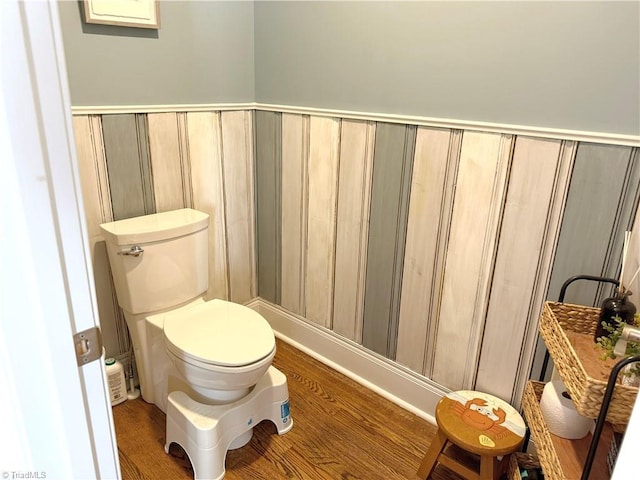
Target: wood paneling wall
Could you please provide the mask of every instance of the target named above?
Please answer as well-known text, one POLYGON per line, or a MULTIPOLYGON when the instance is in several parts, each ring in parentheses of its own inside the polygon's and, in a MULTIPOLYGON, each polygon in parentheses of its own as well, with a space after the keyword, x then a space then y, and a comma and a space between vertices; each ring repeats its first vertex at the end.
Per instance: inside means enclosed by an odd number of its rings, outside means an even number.
POLYGON ((414 371, 422 373, 431 371, 439 314, 445 256, 447 250, 450 230, 453 195, 457 174, 462 133, 439 129, 420 128, 417 133, 410 199, 400 312, 396 360, 414 371))
POLYGON ((305 294, 305 316, 308 320, 331 329, 333 306, 333 290, 335 258, 338 169, 339 165, 340 125, 339 120, 325 117, 310 117, 309 128, 308 184, 306 263, 305 294))
POLYGON ((114 293, 105 246, 99 230, 100 223, 152 213, 188 207, 196 208, 209 214, 209 285, 208 298, 220 298, 242 303, 256 297, 256 282, 254 190, 253 116, 251 111, 232 112, 204 112, 74 116, 74 127, 85 210, 93 254, 93 262, 98 306, 107 355, 117 356, 128 352, 129 343, 127 327, 114 293))
MULTIPOLYGON (((559 286, 567 277, 582 274, 617 276, 624 232, 631 227, 640 196, 640 156, 635 148, 499 134, 265 111, 242 111, 82 116, 74 117, 87 220, 93 247, 98 300, 108 352, 115 355, 128 348, 125 325, 114 302, 104 247, 100 245, 98 224, 105 221, 190 205, 210 214, 210 296, 243 302, 257 295, 288 310, 311 323, 330 330, 451 389, 478 388, 517 404, 534 355, 539 311, 545 299, 556 299, 559 286)), ((591 286, 576 288, 571 297, 585 304, 596 304, 607 292, 591 286)))
POLYGON ((450 237, 443 274, 442 296, 432 372, 431 377, 439 383, 453 389, 466 388, 472 384, 478 356, 490 287, 497 240, 497 231, 501 215, 511 148, 513 137, 505 135, 470 132, 463 135, 451 221, 450 237))
POLYGON ((300 115, 282 114, 282 202, 281 237, 283 255, 281 255, 281 305, 288 310, 301 316, 305 315, 305 286, 307 227, 307 208, 309 140, 309 117, 300 115))
POLYGON ((227 238, 228 271, 230 291, 229 300, 240 303, 247 302, 256 297, 256 237, 255 228, 254 151, 252 113, 247 111, 221 112, 222 155, 225 219, 227 238))
POLYGON ((114 288, 110 272, 106 249, 99 227, 101 223, 114 221, 114 209, 111 199, 111 192, 105 151, 103 123, 101 116, 73 116, 73 124, 83 201, 90 244, 97 301, 98 313, 101 323, 104 346, 109 355, 129 351, 129 337, 125 320, 113 294, 114 288))
MULTIPOLYGON (((556 257, 549 293, 552 299, 557 299, 562 283, 571 276, 582 273, 618 278, 619 274, 623 239, 625 230, 631 230, 640 187, 640 168, 637 148, 581 143, 578 147, 557 250, 566 254, 556 257)), ((599 303, 611 291, 608 287, 605 294, 602 287, 593 282, 577 282, 568 289, 566 301, 573 303, 587 305, 599 303)))
POLYGON ((192 112, 187 114, 188 136, 188 147, 191 171, 191 186, 193 194, 193 208, 209 214, 209 286, 208 297, 229 299, 230 291, 228 273, 227 233, 226 224, 224 180, 222 160, 223 156, 220 114, 212 112, 192 112))
POLYGON ((559 217, 553 207, 563 202, 567 181, 567 166, 573 157, 563 155, 562 141, 543 140, 520 137, 516 141, 510 168, 509 189, 506 196, 499 236, 499 248, 494 262, 491 295, 488 303, 481 352, 478 363, 475 388, 489 390, 504 398, 510 398, 514 381, 531 359, 531 352, 526 350, 527 329, 536 324, 538 307, 540 300, 536 295, 536 287, 547 284, 550 262, 540 254, 545 251, 545 245, 553 244, 559 227, 559 217))
POLYGON ((147 115, 149 137, 148 138, 150 153, 154 196, 158 213, 192 206, 192 200, 188 151, 186 147, 186 113, 157 113, 147 115))
MULTIPOLYGON (((533 359, 539 312, 553 274, 567 277, 581 273, 599 273, 605 264, 617 265, 622 244, 616 243, 634 217, 638 202, 637 153, 635 149, 501 134, 430 128, 283 113, 281 136, 256 137, 258 153, 273 148, 273 142, 280 143, 282 172, 269 182, 283 186, 281 211, 259 222, 281 222, 280 239, 271 242, 268 251, 279 250, 282 268, 281 285, 263 286, 283 292, 280 306, 450 388, 479 388, 517 403, 533 359), (599 237, 574 235, 571 241, 559 242, 560 232, 582 222, 595 229, 602 215, 608 219, 599 237), (585 186, 585 175, 598 177, 614 164, 615 175, 597 188, 585 186), (599 200, 605 189, 613 199, 589 205, 573 191, 590 192, 599 200), (597 269, 578 267, 581 257, 592 258, 597 253, 597 269), (580 242, 579 255, 575 254, 574 242, 580 242), (597 169, 587 166, 591 160, 599 164, 597 169)), ((278 114, 258 111, 255 118, 278 114)))
POLYGON ((333 331, 362 344, 364 308, 364 284, 365 280, 369 231, 369 218, 374 147, 376 127, 373 122, 364 122, 343 120, 341 126, 341 141, 336 234, 336 248, 333 317, 333 331))
POLYGON ((281 299, 281 264, 280 260, 281 250, 281 199, 282 195, 281 182, 282 163, 281 154, 282 139, 281 115, 277 113, 257 111, 255 115, 255 124, 256 146, 255 156, 256 168, 257 227, 258 263, 257 269, 258 279, 258 295, 273 303, 279 304, 281 299))
MULTIPOLYGON (((147 121, 147 115, 127 114, 102 116, 102 137, 110 188, 110 196, 107 200, 111 202, 113 214, 113 221, 156 212, 154 193, 151 177, 151 165, 149 155, 149 143, 147 121)), ((78 137, 77 142, 90 141, 84 137, 78 137)))
POLYGON ((411 126, 381 123, 376 128, 370 213, 364 298, 363 338, 362 342, 363 346, 389 358, 395 358, 400 302, 400 296, 406 237, 411 174, 415 149, 416 128, 411 126))

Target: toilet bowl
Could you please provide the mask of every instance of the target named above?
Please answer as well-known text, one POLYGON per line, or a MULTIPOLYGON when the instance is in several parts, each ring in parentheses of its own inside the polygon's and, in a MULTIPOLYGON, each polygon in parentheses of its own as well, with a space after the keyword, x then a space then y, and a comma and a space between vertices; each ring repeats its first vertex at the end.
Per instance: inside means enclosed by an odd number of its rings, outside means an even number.
MULTIPOLYGON (((237 412, 265 411, 263 418, 275 422, 279 433, 285 433, 292 425, 289 414, 286 378, 271 365, 276 349, 273 331, 266 320, 248 307, 220 299, 205 301, 204 296, 208 288, 208 215, 192 209, 182 209, 105 223, 100 226, 104 236, 118 302, 123 311, 132 340, 142 395, 145 401, 155 404, 166 413, 174 441, 188 443, 182 447, 194 456, 204 455, 205 449, 197 442, 210 444, 213 438, 225 438, 224 442, 216 442, 216 458, 223 457, 227 449, 242 447, 251 437, 253 424, 237 412), (204 437, 198 428, 203 421, 203 411, 225 421, 209 418, 210 429, 204 437), (286 405, 286 415, 278 413, 282 405, 286 405), (183 407, 187 404, 203 406, 196 409, 183 407), (166 409, 173 392, 172 409, 166 409)), ((207 464, 207 460, 198 459, 198 463, 207 464)))
POLYGON ((176 370, 208 404, 230 403, 248 394, 250 387, 254 386, 270 366, 275 355, 275 339, 272 329, 263 317, 256 312, 244 306, 220 300, 210 300, 176 312, 167 314, 164 319, 164 338, 166 351, 176 370))

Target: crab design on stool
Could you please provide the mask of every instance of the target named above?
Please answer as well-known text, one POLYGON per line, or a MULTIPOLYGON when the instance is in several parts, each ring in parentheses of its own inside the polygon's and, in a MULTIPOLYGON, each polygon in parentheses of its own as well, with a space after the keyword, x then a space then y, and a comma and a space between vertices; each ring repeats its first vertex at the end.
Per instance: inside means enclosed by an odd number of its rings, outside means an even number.
POLYGON ((508 456, 519 449, 524 439, 525 427, 523 419, 515 409, 499 398, 478 391, 456 391, 448 394, 440 400, 436 408, 436 418, 438 430, 429 450, 425 456, 418 472, 418 478, 426 479, 438 462, 442 464, 468 479, 493 480, 498 478, 508 463, 508 456), (480 469, 479 473, 458 462, 444 451, 448 442, 468 452, 480 456, 480 469))

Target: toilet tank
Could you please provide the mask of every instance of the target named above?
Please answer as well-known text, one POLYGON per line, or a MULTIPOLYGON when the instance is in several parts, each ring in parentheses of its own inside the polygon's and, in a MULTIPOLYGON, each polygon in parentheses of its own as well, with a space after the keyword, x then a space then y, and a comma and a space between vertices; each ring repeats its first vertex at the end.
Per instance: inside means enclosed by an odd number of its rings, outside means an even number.
POLYGON ((120 220, 100 225, 105 241, 119 305, 126 311, 135 314, 153 312, 173 307, 194 299, 206 292, 208 285, 208 239, 207 235, 208 215, 192 209, 183 209, 120 220))

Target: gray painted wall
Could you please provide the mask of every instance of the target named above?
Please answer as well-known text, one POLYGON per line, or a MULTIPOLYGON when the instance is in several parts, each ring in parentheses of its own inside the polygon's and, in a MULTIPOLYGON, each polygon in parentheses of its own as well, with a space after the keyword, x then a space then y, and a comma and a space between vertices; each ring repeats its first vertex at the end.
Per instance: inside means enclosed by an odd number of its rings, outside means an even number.
POLYGON ((640 2, 255 2, 256 102, 396 114, 636 135, 640 132, 640 2))
POLYGON ((254 31, 253 2, 183 2, 162 1, 160 6, 161 28, 157 30, 84 24, 80 1, 61 1, 59 7, 72 104, 76 106, 153 105, 182 104, 231 103, 254 102, 254 31))
POLYGON ((496 123, 636 135, 640 132, 640 2, 267 2, 161 1, 160 31, 84 24, 79 1, 59 2, 72 105, 146 105, 254 102, 496 123))

